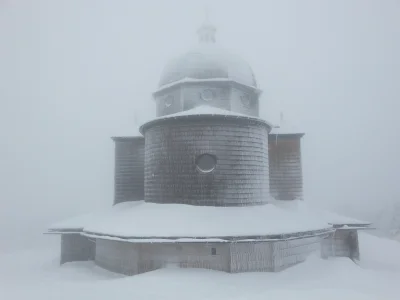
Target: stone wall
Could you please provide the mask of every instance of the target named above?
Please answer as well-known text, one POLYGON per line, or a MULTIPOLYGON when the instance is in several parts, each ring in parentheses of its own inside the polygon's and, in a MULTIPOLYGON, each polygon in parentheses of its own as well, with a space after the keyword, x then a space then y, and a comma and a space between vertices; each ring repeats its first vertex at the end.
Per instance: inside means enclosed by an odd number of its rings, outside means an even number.
POLYGON ((112 139, 115 141, 115 163, 114 186, 114 204, 129 201, 136 201, 144 199, 144 148, 145 144, 144 137, 117 137, 112 139))
POLYGON ((195 205, 230 206, 251 205, 265 203, 268 199, 269 190, 268 155, 267 149, 268 141, 268 126, 263 122, 241 118, 228 118, 224 116, 192 116, 180 119, 159 120, 145 129, 145 198, 146 202, 165 203, 179 203, 195 205), (209 172, 201 172, 196 165, 196 159, 205 153, 215 157, 216 163, 215 168, 209 172))
POLYGON ((269 170, 270 190, 271 196, 278 200, 288 200, 303 199, 303 182, 302 175, 301 152, 300 143, 301 135, 271 135, 269 137, 269 170))
POLYGON ((75 234, 61 234, 61 247, 60 264, 77 261, 86 261, 94 259, 95 249, 95 242, 90 240, 86 237, 82 236, 79 233, 75 234))

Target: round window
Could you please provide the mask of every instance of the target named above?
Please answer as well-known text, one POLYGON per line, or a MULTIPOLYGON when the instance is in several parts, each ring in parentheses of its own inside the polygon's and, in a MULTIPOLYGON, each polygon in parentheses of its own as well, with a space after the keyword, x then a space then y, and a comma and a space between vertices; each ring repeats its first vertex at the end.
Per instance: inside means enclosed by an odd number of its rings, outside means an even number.
POLYGON ((214 155, 206 154, 202 154, 196 158, 196 166, 199 171, 206 173, 213 171, 215 169, 217 162, 217 160, 215 156, 214 155))
POLYGON ((173 103, 174 97, 171 95, 169 95, 165 97, 164 102, 166 107, 170 107, 173 103))
POLYGON ((240 96, 242 104, 246 107, 250 107, 251 103, 251 99, 250 99, 249 95, 245 94, 243 95, 241 95, 241 98, 240 96))
POLYGON ((209 101, 213 100, 214 96, 213 91, 209 89, 206 89, 201 92, 201 98, 205 101, 209 101))

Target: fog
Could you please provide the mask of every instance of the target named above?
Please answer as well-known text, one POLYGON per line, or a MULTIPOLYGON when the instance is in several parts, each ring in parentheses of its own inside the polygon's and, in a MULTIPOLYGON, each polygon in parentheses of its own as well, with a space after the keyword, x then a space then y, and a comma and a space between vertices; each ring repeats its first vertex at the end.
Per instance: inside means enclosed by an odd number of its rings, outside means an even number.
POLYGON ((1 251, 32 246, 43 240, 42 233, 48 225, 61 219, 111 205, 113 196, 113 143, 110 137, 116 135, 128 135, 135 132, 135 125, 155 116, 155 108, 151 95, 156 88, 163 66, 172 58, 184 52, 197 43, 196 31, 203 21, 205 4, 210 8, 210 18, 217 28, 217 43, 243 57, 252 67, 263 93, 261 99, 261 116, 277 123, 282 110, 286 120, 305 131, 302 147, 305 200, 335 209, 345 209, 351 214, 371 214, 400 199, 399 175, 400 158, 398 154, 400 125, 397 120, 400 90, 400 45, 399 26, 400 4, 397 0, 273 1, 102 1, 87 0, 43 1, 2 0, 0 4, 0 163, 0 199, 1 251))

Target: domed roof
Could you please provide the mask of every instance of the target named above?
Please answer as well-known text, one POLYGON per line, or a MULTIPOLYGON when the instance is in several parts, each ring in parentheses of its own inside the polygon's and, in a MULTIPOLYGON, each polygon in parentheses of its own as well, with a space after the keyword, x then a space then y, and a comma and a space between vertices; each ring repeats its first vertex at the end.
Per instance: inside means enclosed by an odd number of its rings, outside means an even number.
POLYGON ((242 59, 215 45, 215 27, 209 24, 204 24, 198 31, 200 44, 191 50, 168 63, 163 70, 159 83, 160 87, 185 79, 197 79, 201 80, 208 79, 221 79, 234 81, 252 87, 257 87, 256 79, 250 66, 242 59))

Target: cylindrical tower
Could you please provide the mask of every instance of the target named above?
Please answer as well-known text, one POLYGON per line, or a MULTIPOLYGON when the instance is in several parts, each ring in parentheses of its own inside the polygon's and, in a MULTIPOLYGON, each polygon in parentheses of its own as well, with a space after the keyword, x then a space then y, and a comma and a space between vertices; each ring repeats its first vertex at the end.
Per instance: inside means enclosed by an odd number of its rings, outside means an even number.
POLYGON ((269 156, 269 183, 271 196, 277 200, 303 200, 303 184, 301 158, 301 137, 305 134, 301 133, 281 133, 277 130, 273 129, 269 136, 268 148, 269 156))
POLYGON ((145 124, 140 128, 145 137, 145 202, 166 203, 178 203, 196 205, 221 206, 239 206, 261 204, 266 202, 269 194, 268 165, 268 154, 265 150, 268 144, 268 133, 271 127, 263 120, 209 107, 199 107, 192 110, 156 119, 145 124))
POLYGON ((144 199, 144 150, 145 142, 143 136, 138 136, 134 137, 113 137, 115 144, 115 164, 114 187, 114 204, 129 201, 136 201, 144 199))

